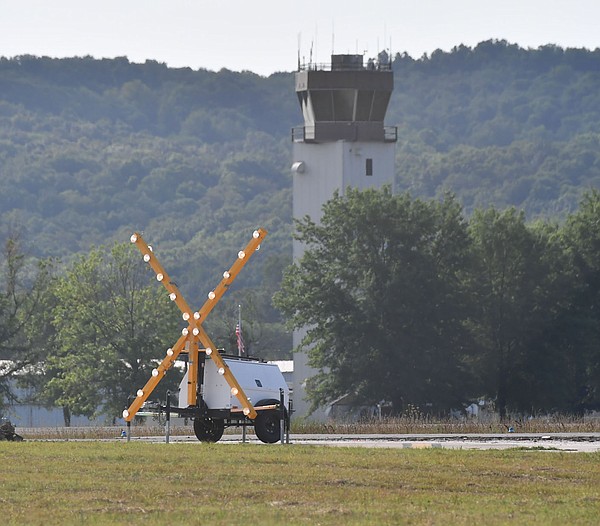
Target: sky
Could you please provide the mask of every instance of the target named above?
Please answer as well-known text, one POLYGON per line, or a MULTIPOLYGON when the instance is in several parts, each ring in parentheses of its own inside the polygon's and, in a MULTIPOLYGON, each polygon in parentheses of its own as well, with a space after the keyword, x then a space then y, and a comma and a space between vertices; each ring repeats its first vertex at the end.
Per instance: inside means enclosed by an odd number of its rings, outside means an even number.
POLYGON ((526 48, 549 44, 594 49, 600 46, 600 0, 384 0, 218 0, 0 0, 0 56, 11 57, 25 54, 54 57, 90 56, 98 58, 128 57, 131 62, 144 62, 148 59, 164 63, 171 67, 217 70, 225 68, 235 71, 249 70, 261 75, 296 70, 299 55, 302 62, 329 63, 331 53, 357 53, 375 57, 380 49, 407 53, 416 59, 437 49, 448 51, 461 44, 472 47, 485 40, 503 39, 526 48))

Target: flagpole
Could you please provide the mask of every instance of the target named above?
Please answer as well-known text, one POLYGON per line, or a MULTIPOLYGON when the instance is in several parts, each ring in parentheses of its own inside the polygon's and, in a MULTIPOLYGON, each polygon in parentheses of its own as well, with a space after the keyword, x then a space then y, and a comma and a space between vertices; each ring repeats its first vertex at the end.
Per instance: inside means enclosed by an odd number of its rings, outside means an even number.
MULTIPOLYGON (((238 328, 240 336, 241 336, 242 332, 242 327, 241 308, 241 304, 238 304, 238 328)), ((238 354, 241 358, 242 354, 242 351, 240 346, 238 344, 238 354)))

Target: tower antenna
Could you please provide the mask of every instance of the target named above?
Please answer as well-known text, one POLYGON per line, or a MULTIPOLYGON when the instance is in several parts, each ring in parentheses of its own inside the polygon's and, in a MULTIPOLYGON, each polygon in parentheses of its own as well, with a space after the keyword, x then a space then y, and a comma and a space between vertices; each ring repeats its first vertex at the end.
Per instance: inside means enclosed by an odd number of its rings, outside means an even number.
POLYGON ((332 56, 335 52, 335 24, 333 19, 332 21, 332 35, 331 50, 331 54, 332 56))
POLYGON ((387 26, 385 22, 384 24, 384 46, 386 45, 387 41, 387 26))
POLYGON ((314 49, 315 49, 314 54, 315 69, 317 69, 317 65, 318 59, 317 60, 318 44, 318 26, 319 25, 315 24, 315 30, 314 49))

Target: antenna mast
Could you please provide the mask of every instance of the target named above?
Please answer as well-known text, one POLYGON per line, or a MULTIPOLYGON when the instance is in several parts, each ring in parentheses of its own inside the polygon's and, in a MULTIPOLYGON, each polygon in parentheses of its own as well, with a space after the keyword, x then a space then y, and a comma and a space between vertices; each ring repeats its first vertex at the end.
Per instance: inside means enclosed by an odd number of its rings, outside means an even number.
POLYGON ((332 56, 335 52, 335 29, 334 22, 332 19, 332 35, 331 50, 331 54, 332 56))

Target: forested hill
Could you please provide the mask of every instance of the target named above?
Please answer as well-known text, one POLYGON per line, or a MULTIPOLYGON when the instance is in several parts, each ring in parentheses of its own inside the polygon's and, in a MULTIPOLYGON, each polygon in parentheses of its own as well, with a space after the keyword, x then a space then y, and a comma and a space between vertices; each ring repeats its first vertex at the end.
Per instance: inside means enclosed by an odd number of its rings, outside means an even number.
MULTIPOLYGON (((278 73, 266 78, 247 72, 172 69, 153 61, 134 65, 125 58, 98 60, 90 58, 54 59, 25 56, 0 60, 0 212, 3 231, 19 229, 34 255, 63 257, 89 249, 90 245, 128 239, 131 230, 141 230, 163 251, 166 265, 194 285, 206 282, 208 269, 225 266, 257 225, 270 231, 260 272, 243 280, 271 281, 290 256, 291 213, 290 128, 301 123, 292 73, 278 73)), ((583 189, 600 186, 600 52, 547 46, 529 51, 502 41, 489 41, 472 48, 462 47, 416 59, 399 54, 394 59, 395 89, 385 124, 398 126, 397 187, 418 196, 437 196, 448 190, 455 192, 467 210, 491 204, 524 208, 529 217, 562 217, 576 208, 583 189)))
POLYGON ((406 56, 396 58, 394 65, 396 86, 387 121, 399 124, 402 139, 397 158, 397 178, 400 188, 409 189, 414 195, 435 196, 446 188, 459 195, 467 210, 492 204, 501 207, 513 205, 525 210, 529 217, 562 217, 577 207, 582 189, 600 186, 599 138, 600 128, 600 50, 566 49, 550 45, 529 51, 507 43, 487 41, 472 49, 462 46, 449 53, 435 52, 430 56, 415 61, 406 56))
POLYGON ((289 262, 291 225, 291 177, 289 171, 289 129, 297 114, 292 74, 274 75, 267 79, 250 73, 215 72, 170 69, 158 63, 132 64, 127 59, 99 60, 80 58, 58 60, 46 58, 22 57, 0 62, 0 207, 2 230, 19 230, 34 255, 66 257, 96 245, 128 240, 131 232, 139 229, 161 252, 161 258, 171 273, 200 294, 218 278, 258 225, 269 230, 268 247, 256 271, 242 275, 240 279, 256 286, 268 271, 277 286, 277 271, 289 262))

